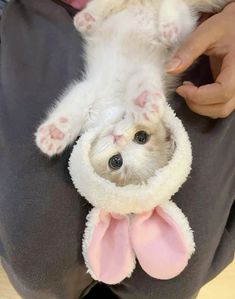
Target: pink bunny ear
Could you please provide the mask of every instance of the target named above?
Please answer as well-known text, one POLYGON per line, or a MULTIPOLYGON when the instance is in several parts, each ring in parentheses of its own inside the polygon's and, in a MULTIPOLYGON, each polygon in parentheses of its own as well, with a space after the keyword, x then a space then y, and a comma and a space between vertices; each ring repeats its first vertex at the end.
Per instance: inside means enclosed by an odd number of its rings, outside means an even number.
POLYGON ((129 220, 127 216, 124 216, 108 213, 104 211, 99 211, 96 221, 91 228, 91 223, 88 224, 88 228, 93 230, 88 242, 87 252, 84 252, 85 259, 90 271, 90 272, 95 279, 108 284, 115 284, 120 282, 131 274, 135 266, 135 258, 131 248, 129 232, 129 220))
POLYGON ((163 279, 169 279, 178 275, 187 265, 189 257, 189 253, 184 239, 185 235, 181 232, 179 226, 167 212, 163 208, 157 207, 152 211, 134 216, 131 228, 131 232, 132 244, 138 260, 144 271, 154 278, 163 279))

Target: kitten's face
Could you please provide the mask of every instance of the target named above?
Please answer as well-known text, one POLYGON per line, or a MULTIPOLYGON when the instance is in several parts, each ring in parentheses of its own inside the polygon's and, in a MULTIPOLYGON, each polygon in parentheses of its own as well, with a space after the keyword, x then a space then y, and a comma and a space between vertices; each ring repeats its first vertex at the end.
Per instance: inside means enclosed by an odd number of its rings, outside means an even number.
POLYGON ((147 179, 154 175, 156 170, 166 165, 172 153, 171 141, 167 130, 161 121, 156 125, 129 122, 124 120, 101 133, 94 141, 91 148, 90 156, 91 162, 97 174, 115 183, 120 186, 131 184, 139 184, 147 181, 147 179))

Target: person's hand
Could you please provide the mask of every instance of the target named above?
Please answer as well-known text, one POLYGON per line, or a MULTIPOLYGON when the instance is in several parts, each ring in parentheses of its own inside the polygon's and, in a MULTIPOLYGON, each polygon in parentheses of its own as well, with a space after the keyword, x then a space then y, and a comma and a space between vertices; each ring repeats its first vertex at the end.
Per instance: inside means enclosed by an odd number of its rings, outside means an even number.
POLYGON ((213 118, 224 118, 230 115, 235 109, 235 3, 231 3, 225 7, 223 11, 211 17, 199 25, 196 29, 182 45, 177 51, 174 57, 169 63, 166 68, 169 73, 174 74, 180 73, 187 69, 200 55, 205 54, 209 56, 212 71, 215 83, 197 87, 190 82, 186 82, 176 90, 178 94, 182 96, 191 110, 199 114, 213 118))

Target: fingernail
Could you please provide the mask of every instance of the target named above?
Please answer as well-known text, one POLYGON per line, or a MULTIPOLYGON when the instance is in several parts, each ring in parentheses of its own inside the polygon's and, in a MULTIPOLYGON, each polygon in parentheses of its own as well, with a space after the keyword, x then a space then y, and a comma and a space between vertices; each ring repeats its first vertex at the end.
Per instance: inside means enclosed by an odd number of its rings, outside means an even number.
POLYGON ((195 89, 196 87, 194 85, 190 84, 187 84, 182 86, 178 88, 177 88, 176 92, 181 96, 184 98, 188 98, 192 97, 193 93, 194 95, 195 89))
POLYGON ((193 86, 193 83, 190 81, 185 81, 184 80, 183 85, 189 85, 193 86))
POLYGON ((173 58, 169 63, 167 63, 165 68, 167 72, 173 71, 178 68, 181 64, 182 63, 181 59, 177 58, 173 58))
POLYGON ((179 94, 181 97, 186 98, 186 94, 185 94, 184 90, 183 90, 179 88, 179 89, 176 90, 177 94, 179 94))

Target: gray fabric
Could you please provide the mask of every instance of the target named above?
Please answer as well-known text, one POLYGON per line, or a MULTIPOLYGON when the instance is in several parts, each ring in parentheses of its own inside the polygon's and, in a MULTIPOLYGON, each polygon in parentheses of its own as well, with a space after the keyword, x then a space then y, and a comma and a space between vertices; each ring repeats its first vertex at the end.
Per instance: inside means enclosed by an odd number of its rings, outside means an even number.
POLYGON ((0 8, 2 8, 6 5, 8 1, 6 0, 0 0, 0 8))
MULTIPOLYGON (((67 169, 67 163, 71 147, 60 157, 49 160, 40 154, 34 144, 33 133, 47 110, 61 91, 74 78, 78 78, 83 67, 82 58, 82 40, 73 27, 71 18, 65 8, 49 0, 15 0, 8 5, 1 20, 0 101, 0 254, 10 279, 21 296, 26 299, 78 299, 86 289, 95 284, 88 275, 81 254, 81 242, 86 215, 90 207, 85 200, 78 195, 71 182, 67 169)), ((212 120, 196 115, 189 110, 182 99, 175 97, 173 104, 178 115, 183 121, 192 141, 194 157, 192 172, 189 179, 173 199, 188 217, 195 234, 197 250, 185 271, 175 279, 162 281, 150 278, 137 266, 131 279, 127 279, 121 284, 110 288, 119 298, 130 299, 188 299, 195 295, 203 284, 215 276, 232 261, 235 247, 235 213, 231 211, 235 196, 235 140, 234 136, 235 124, 235 113, 224 120, 212 120)), ((207 62, 203 59, 187 76, 197 83, 209 82, 210 78, 207 62)), ((89 298, 99 298, 95 291, 89 298)))
POLYGON ((0 16, 1 18, 3 8, 4 8, 8 1, 4 0, 0 0, 0 16))

